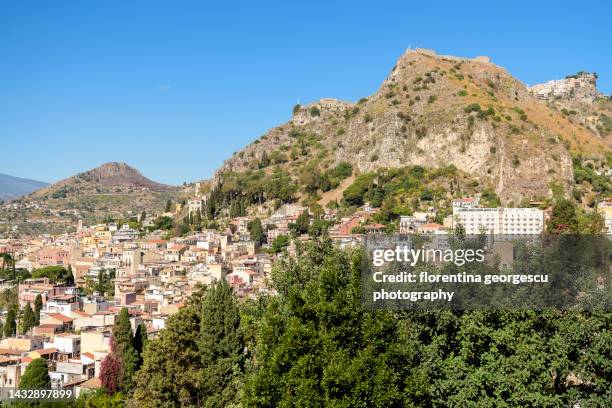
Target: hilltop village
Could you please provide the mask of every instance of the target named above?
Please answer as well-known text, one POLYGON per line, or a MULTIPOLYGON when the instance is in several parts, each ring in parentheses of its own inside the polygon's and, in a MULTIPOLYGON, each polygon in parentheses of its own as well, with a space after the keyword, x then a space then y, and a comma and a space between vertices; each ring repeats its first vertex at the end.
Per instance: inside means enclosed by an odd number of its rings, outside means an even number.
MULTIPOLYGON (((180 310, 191 295, 216 281, 225 279, 239 298, 254 298, 263 293, 270 293, 273 265, 278 258, 296 256, 296 245, 321 233, 321 224, 328 227, 326 234, 341 247, 359 245, 364 234, 384 233, 388 227, 372 220, 379 210, 366 203, 351 215, 339 218, 336 211, 327 208, 317 218, 307 208, 296 204, 285 204, 268 217, 243 216, 231 218, 225 230, 209 229, 169 238, 165 226, 181 211, 189 217, 201 217, 208 198, 197 185, 191 198, 182 205, 168 203, 166 211, 158 214, 143 213, 128 221, 84 225, 80 221, 75 232, 54 236, 46 234, 25 239, 6 238, 0 241, 4 274, 0 284, 3 311, 0 347, 0 387, 15 387, 28 364, 36 358, 46 358, 53 386, 57 388, 98 388, 101 362, 110 351, 112 330, 122 309, 127 309, 132 330, 153 339, 165 325, 166 319, 180 310)), ((553 209, 541 209, 536 206, 521 208, 488 208, 481 206, 479 196, 452 200, 452 213, 440 220, 434 208, 399 217, 396 232, 403 234, 447 234, 461 225, 466 234, 496 234, 531 235, 544 233, 553 209)), ((598 206, 605 223, 605 232, 612 233, 612 201, 605 200, 598 206)))

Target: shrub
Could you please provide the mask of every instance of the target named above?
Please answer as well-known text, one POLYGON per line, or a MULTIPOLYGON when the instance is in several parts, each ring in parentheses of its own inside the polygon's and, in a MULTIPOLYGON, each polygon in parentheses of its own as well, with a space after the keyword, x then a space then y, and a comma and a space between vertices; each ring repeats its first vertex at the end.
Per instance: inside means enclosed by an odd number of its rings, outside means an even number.
POLYGON ((355 181, 343 192, 344 200, 350 205, 362 205, 364 201, 363 199, 369 188, 375 178, 375 173, 366 173, 356 177, 355 181))
POLYGON ((431 201, 433 200, 433 196, 432 192, 426 189, 420 195, 420 200, 425 201, 431 201))
POLYGON ((423 126, 418 128, 417 128, 415 132, 418 139, 421 139, 427 135, 427 128, 423 126))
POLYGON ((477 112, 481 112, 482 109, 478 103, 473 103, 469 105, 464 109, 465 113, 477 112))
POLYGON ((343 179, 348 177, 351 176, 353 169, 352 165, 349 163, 344 161, 339 163, 338 164, 334 169, 333 172, 335 177, 341 178, 343 179))
POLYGON ((310 112, 311 116, 315 116, 316 117, 320 116, 320 111, 318 107, 314 106, 313 105, 310 109, 310 112))

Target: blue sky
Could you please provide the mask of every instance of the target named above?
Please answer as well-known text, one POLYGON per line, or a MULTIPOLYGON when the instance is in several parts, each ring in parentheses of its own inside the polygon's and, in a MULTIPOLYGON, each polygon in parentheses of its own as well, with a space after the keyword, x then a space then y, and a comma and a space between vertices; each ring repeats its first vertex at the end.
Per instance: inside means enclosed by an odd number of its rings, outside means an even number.
POLYGON ((260 2, 150 1, 3 1, 0 5, 0 139, 2 146, 0 173, 52 182, 109 161, 126 161, 156 181, 174 184, 210 177, 223 160, 270 128, 287 121, 298 98, 303 104, 326 96, 353 101, 374 92, 407 46, 432 48, 441 53, 465 56, 486 55, 528 84, 559 78, 583 69, 599 73, 599 88, 606 93, 612 92, 611 5, 604 1, 571 3, 535 1, 487 2, 368 2, 352 1, 260 2))

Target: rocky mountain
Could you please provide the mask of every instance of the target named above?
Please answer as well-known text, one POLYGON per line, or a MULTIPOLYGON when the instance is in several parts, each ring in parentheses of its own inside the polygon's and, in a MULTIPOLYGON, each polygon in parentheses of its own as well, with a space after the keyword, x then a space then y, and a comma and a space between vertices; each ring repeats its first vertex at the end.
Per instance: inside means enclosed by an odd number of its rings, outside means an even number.
POLYGON ((574 75, 570 75, 563 79, 557 80, 552 80, 542 84, 538 84, 528 87, 529 91, 539 99, 544 100, 571 100, 584 103, 592 103, 598 98, 604 96, 596 89, 596 81, 598 77, 596 73, 588 73, 583 71, 574 75))
POLYGON ((549 81, 543 84, 537 84, 527 88, 535 97, 544 102, 552 108, 559 111, 569 120, 585 127, 602 138, 609 139, 612 135, 612 100, 597 90, 596 83, 598 77, 596 73, 589 73, 583 71, 570 75, 563 79, 549 81))
POLYGON ((48 183, 39 181, 2 174, 0 174, 0 200, 4 200, 16 198, 30 193, 48 185, 48 183))
POLYGON ((63 198, 69 195, 73 195, 82 194, 87 192, 104 193, 113 193, 143 191, 162 192, 171 191, 173 187, 155 182, 145 177, 136 169, 124 163, 111 162, 60 181, 33 193, 31 197, 42 197, 63 198))
MULTIPOLYGON (((351 163, 355 175, 380 169, 418 165, 427 168, 443 168, 451 165, 473 178, 470 184, 495 192, 504 203, 550 197, 554 189, 571 192, 574 181, 572 156, 590 157, 592 167, 599 169, 607 166, 606 154, 610 152, 610 141, 605 134, 577 120, 540 97, 538 91, 525 85, 485 57, 468 58, 440 55, 431 50, 409 49, 399 59, 377 92, 354 103, 330 99, 322 99, 306 106, 295 106, 292 120, 271 130, 226 161, 215 175, 218 184, 228 174, 262 170, 269 174, 281 168, 298 184, 304 173, 329 170, 343 162, 351 163)), ((582 88, 573 95, 596 102, 603 97, 591 90, 582 88)), ((579 80, 588 82, 594 86, 594 78, 580 76, 579 80)), ((604 115, 609 115, 610 104, 603 106, 604 115)), ((347 188, 345 183, 338 188, 347 188)))
MULTIPOLYGON (((181 192, 180 188, 166 185, 152 181, 144 176, 136 169, 124 163, 111 162, 60 181, 34 192, 20 200, 25 207, 26 214, 25 218, 30 220, 37 219, 46 220, 47 212, 39 213, 39 208, 46 208, 52 210, 56 210, 55 214, 66 214, 75 220, 82 219, 87 222, 97 222, 108 216, 118 219, 140 214, 143 210, 150 211, 162 211, 168 199, 175 200, 181 192), (33 206, 28 204, 43 204, 43 206, 33 206)), ((22 213, 18 212, 11 218, 24 217, 22 213)))

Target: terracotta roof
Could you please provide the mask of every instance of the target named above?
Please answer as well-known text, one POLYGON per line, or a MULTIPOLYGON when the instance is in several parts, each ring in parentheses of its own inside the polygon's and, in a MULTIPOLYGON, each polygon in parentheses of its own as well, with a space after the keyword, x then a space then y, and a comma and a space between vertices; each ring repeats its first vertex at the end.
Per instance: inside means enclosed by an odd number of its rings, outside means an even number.
POLYGON ((101 381, 98 377, 93 377, 80 385, 81 388, 94 389, 103 387, 102 386, 101 381))
POLYGON ((41 355, 44 355, 56 353, 58 350, 57 348, 53 347, 49 348, 36 350, 31 351, 34 352, 36 352, 41 355))
POLYGON ((77 379, 70 382, 65 383, 61 386, 64 388, 72 387, 73 386, 82 384, 86 382, 88 380, 82 379, 77 379))
POLYGON ((0 356, 0 363, 3 363, 15 361, 19 361, 20 359, 11 358, 5 357, 0 356))
POLYGON ((60 313, 52 313, 54 314, 49 314, 48 317, 56 319, 66 323, 71 322, 75 319, 73 319, 60 313))
POLYGON ((44 323, 46 324, 41 324, 36 328, 43 328, 41 329, 50 328, 55 328, 60 327, 63 325, 60 323, 44 323))
POLYGON ((78 296, 76 295, 71 295, 67 294, 69 295, 60 295, 51 297, 50 300, 70 300, 78 296))
POLYGON ((94 357, 93 353, 87 352, 83 353, 81 353, 81 355, 93 360, 95 359, 95 355, 94 357))
POLYGON ((24 352, 18 350, 6 348, 1 348, 0 351, 0 355, 13 355, 18 356, 22 354, 24 352))

